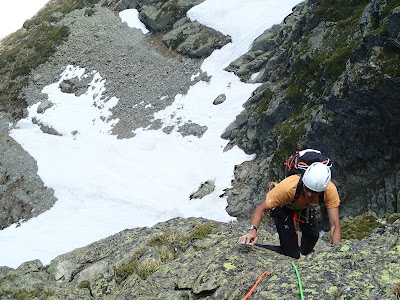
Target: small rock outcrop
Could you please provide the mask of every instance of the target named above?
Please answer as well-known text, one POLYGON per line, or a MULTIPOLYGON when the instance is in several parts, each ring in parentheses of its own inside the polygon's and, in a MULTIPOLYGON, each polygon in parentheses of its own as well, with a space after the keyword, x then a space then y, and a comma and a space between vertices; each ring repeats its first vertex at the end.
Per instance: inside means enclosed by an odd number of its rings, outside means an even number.
POLYGON ((190 199, 201 199, 206 196, 213 192, 215 189, 215 181, 213 181, 209 180, 209 181, 204 182, 196 192, 191 195, 190 194, 190 199))
POLYGON ((33 217, 35 217, 48 210, 57 200, 52 189, 45 187, 40 177, 37 173, 38 171, 36 161, 12 138, 8 134, 10 124, 7 119, 0 115, 0 155, 1 153, 0 165, 0 229, 3 229, 13 224, 22 222, 33 217))
POLYGON ((193 58, 202 58, 207 57, 216 49, 220 49, 231 41, 231 37, 222 34, 197 22, 192 22, 186 16, 187 11, 193 7, 203 2, 204 0, 189 1, 185 0, 178 1, 174 0, 164 1, 160 1, 122 0, 115 5, 114 10, 119 11, 129 8, 136 8, 139 12, 139 18, 151 32, 162 35, 162 40, 166 46, 170 51, 175 50, 182 55, 193 58))

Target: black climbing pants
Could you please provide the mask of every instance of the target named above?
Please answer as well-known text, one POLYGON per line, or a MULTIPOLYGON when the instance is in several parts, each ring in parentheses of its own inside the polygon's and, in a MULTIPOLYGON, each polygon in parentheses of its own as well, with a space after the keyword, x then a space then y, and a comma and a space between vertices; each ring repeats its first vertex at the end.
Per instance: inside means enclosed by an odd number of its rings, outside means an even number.
POLYGON ((299 258, 300 254, 307 255, 312 251, 319 237, 319 228, 316 216, 316 211, 313 209, 305 209, 297 212, 285 206, 275 207, 271 212, 271 215, 274 219, 279 236, 282 254, 295 258, 299 258), (299 244, 296 223, 298 222, 302 233, 301 246, 299 244))

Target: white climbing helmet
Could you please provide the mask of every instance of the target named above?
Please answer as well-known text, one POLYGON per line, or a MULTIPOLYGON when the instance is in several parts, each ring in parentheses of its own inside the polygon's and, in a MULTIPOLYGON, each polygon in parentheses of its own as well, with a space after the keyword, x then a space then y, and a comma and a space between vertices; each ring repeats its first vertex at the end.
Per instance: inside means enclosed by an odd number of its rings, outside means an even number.
POLYGON ((308 167, 303 176, 303 182, 306 187, 311 190, 317 192, 324 192, 327 187, 331 179, 331 171, 329 167, 324 164, 320 162, 314 162, 308 167))

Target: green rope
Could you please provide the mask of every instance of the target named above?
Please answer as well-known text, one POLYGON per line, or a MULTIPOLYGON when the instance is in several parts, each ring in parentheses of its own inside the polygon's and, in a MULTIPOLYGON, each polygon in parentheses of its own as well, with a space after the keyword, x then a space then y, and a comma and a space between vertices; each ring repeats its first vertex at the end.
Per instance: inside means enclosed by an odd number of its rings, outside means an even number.
POLYGON ((301 300, 304 300, 303 290, 302 287, 301 280, 297 267, 293 261, 292 260, 292 264, 296 272, 298 279, 299 286, 301 298, 301 300))

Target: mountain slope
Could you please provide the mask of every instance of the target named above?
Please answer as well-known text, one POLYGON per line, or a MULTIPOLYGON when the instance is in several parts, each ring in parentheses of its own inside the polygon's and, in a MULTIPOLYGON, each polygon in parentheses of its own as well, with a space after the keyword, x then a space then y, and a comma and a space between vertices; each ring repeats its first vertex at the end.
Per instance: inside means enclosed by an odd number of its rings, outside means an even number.
POLYGON ((212 299, 242 299, 266 270, 273 273, 264 277, 248 299, 300 299, 300 290, 293 262, 297 265, 305 299, 395 299, 399 295, 400 269, 398 258, 400 251, 400 221, 375 231, 371 236, 360 241, 348 240, 334 246, 323 240, 319 241, 315 251, 299 262, 270 250, 264 247, 278 245, 278 239, 270 227, 260 229, 260 247, 238 245, 237 240, 247 226, 236 222, 228 224, 210 221, 205 219, 178 219, 158 224, 151 228, 133 228, 55 258, 49 266, 43 267, 39 260, 24 263, 16 270, 4 267, 0 268, 0 295, 5 299, 15 298, 24 299, 36 297, 40 299, 212 299))
MULTIPOLYGON (((397 179, 390 158, 397 154, 398 92, 398 15, 397 2, 369 1, 342 2, 324 1, 308 1, 296 7, 284 23, 273 27, 255 41, 251 50, 228 67, 245 81, 263 83, 245 105, 246 109, 226 131, 224 136, 250 153, 257 152, 257 160, 236 167, 234 188, 226 192, 229 197, 228 211, 246 222, 222 223, 199 218, 175 219, 154 226, 129 229, 57 257, 46 267, 39 260, 27 261, 16 268, 0 267, 0 296, 5 299, 122 299, 242 299, 264 271, 271 271, 252 294, 252 298, 297 299, 300 292, 292 260, 264 247, 248 247, 237 244, 237 239, 247 226, 247 217, 264 196, 267 180, 283 176, 280 167, 283 159, 296 148, 312 147, 319 148, 331 156, 336 164, 336 180, 340 189, 345 214, 356 214, 368 209, 383 213, 397 210, 397 179), (378 136, 387 138, 379 142, 378 136)), ((2 45, 1 72, 8 80, 2 82, 2 154, 2 184, 8 188, 8 194, 18 197, 30 205, 27 209, 18 201, 9 201, 2 227, 38 215, 51 207, 55 201, 52 191, 43 186, 32 159, 27 163, 24 152, 7 134, 10 120, 14 121, 25 115, 26 106, 42 99, 41 89, 50 83, 57 82, 59 73, 65 68, 65 57, 92 70, 98 69, 109 78, 106 97, 118 95, 125 104, 120 107, 121 125, 113 130, 121 137, 130 137, 133 129, 144 124, 150 125, 151 114, 144 114, 140 122, 129 118, 126 109, 129 102, 122 91, 128 89, 139 104, 143 95, 148 96, 147 81, 164 82, 169 90, 148 97, 156 99, 165 93, 185 92, 192 83, 191 76, 200 70, 201 59, 178 55, 173 46, 168 49, 162 41, 167 34, 169 43, 179 36, 162 32, 154 39, 135 34, 105 7, 139 8, 146 18, 170 15, 176 1, 124 1, 53 1, 57 11, 46 11, 26 23, 27 31, 20 32, 2 45), (140 53, 131 53, 136 42, 163 66, 153 71, 139 89, 130 89, 132 81, 146 78, 146 72, 140 73, 141 64, 149 64, 140 53), (18 47, 23 39, 38 38, 42 41, 49 38, 53 37, 42 57, 32 50, 45 50, 36 44, 25 43, 32 48, 22 49, 18 47), (166 72, 173 72, 178 66, 188 73, 176 72, 167 80, 166 72), (25 169, 15 163, 14 148, 25 169), (125 65, 140 78, 121 71, 125 65), (109 41, 118 46, 109 54, 109 41), (135 64, 127 58, 137 54, 135 64), (108 61, 99 62, 106 52, 108 61), (17 168, 18 172, 11 174, 10 168, 17 168), (115 66, 114 75, 108 62, 115 66), (79 22, 86 17, 90 23, 79 22), (10 218, 8 211, 16 213, 10 218)), ((372 235, 360 241, 348 239, 332 247, 324 238, 319 241, 315 252, 297 263, 306 299, 397 299, 399 294, 400 272, 398 263, 400 222, 397 221, 374 231, 372 235)), ((59 86, 65 94, 82 94, 90 83, 90 79, 65 81, 59 86)), ((278 239, 267 218, 267 225, 260 229, 260 244, 278 246, 278 239)), ((43 131, 57 136, 57 132, 40 124, 43 131)), ((201 80, 210 80, 206 74, 201 74, 201 80)), ((185 33, 187 28, 183 23, 180 33, 185 33)))
POLYGON ((366 211, 373 211, 379 214, 397 212, 399 208, 399 166, 395 159, 399 153, 399 131, 400 109, 398 95, 400 86, 399 59, 400 55, 399 38, 400 26, 399 1, 342 1, 305 1, 288 16, 283 23, 268 30, 254 42, 249 52, 230 64, 227 70, 234 72, 246 82, 258 82, 263 84, 245 104, 246 108, 222 136, 238 144, 248 153, 258 153, 257 160, 246 163, 237 169, 234 188, 228 192, 229 201, 228 213, 240 217, 249 216, 253 208, 264 199, 268 181, 283 179, 283 163, 294 151, 309 148, 319 149, 333 160, 334 166, 334 181, 337 185, 342 202, 341 215, 356 215, 366 211))

